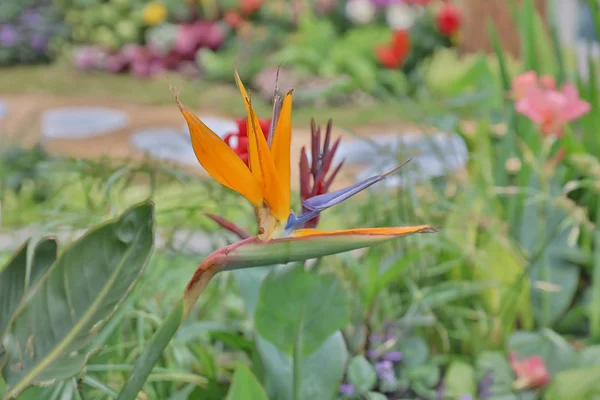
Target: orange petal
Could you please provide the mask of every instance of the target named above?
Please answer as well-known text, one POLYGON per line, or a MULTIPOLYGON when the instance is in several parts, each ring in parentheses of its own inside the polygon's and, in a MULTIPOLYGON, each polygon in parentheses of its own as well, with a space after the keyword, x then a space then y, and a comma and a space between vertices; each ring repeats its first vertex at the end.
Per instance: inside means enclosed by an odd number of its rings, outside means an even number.
POLYGON ((258 154, 263 175, 264 189, 264 198, 274 216, 281 222, 285 223, 290 213, 289 190, 285 191, 279 181, 277 170, 274 163, 273 156, 269 148, 266 140, 261 130, 260 125, 253 122, 258 120, 251 106, 249 112, 252 125, 248 127, 248 134, 256 138, 258 146, 258 154))
POLYGON ((291 191, 290 176, 291 172, 290 165, 290 153, 292 125, 292 90, 284 98, 281 110, 274 133, 273 141, 271 147, 271 152, 273 156, 275 167, 278 174, 278 180, 281 186, 282 206, 286 208, 289 212, 291 205, 290 195, 291 191))
POLYGON ((262 184, 264 184, 264 179, 262 169, 260 162, 258 140, 251 127, 253 126, 260 127, 260 123, 257 117, 251 113, 252 108, 250 103, 250 99, 240 78, 236 70, 235 75, 235 79, 243 99, 246 109, 248 117, 247 123, 248 141, 248 156, 249 166, 253 176, 262 184), (253 118, 257 119, 254 122, 253 118))
POLYGON ((359 228, 346 230, 328 231, 323 231, 316 229, 300 229, 293 232, 292 236, 300 238, 309 237, 338 236, 351 236, 355 235, 370 236, 399 236, 416 233, 429 233, 434 232, 437 230, 429 225, 419 225, 421 226, 399 227, 365 228, 359 228))
POLYGON ((242 195, 252 203, 255 207, 261 206, 263 202, 263 190, 260 184, 237 154, 217 135, 213 132, 191 112, 184 107, 179 101, 178 97, 174 96, 178 105, 188 125, 194 152, 199 162, 210 175, 218 182, 242 195))

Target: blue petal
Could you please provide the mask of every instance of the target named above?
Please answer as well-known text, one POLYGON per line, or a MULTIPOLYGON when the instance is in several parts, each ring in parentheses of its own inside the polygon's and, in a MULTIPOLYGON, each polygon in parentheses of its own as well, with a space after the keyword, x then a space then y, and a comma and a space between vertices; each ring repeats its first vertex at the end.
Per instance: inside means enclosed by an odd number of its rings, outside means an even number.
POLYGON ((371 177, 349 187, 332 192, 312 197, 303 202, 303 206, 307 209, 321 211, 340 203, 356 194, 357 194, 383 179, 396 171, 407 163, 408 161, 401 165, 383 174, 371 177))
POLYGON ((310 210, 298 217, 292 212, 289 217, 285 229, 290 231, 298 227, 300 227, 326 209, 335 205, 366 189, 376 183, 382 180, 389 175, 395 172, 409 161, 408 161, 397 167, 383 174, 371 177, 363 181, 346 188, 329 193, 312 197, 303 202, 303 207, 310 210))

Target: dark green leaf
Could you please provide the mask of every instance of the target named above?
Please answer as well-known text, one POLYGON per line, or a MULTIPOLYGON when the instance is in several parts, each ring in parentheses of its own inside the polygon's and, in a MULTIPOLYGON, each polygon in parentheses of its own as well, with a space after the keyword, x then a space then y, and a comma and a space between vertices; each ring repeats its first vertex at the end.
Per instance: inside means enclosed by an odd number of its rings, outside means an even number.
POLYGON ((377 374, 372 364, 362 355, 359 355, 352 358, 348 367, 348 379, 355 387, 355 388, 361 392, 367 391, 373 388, 377 382, 377 374))
POLYGON ((3 337, 15 313, 29 290, 29 288, 35 286, 48 270, 57 257, 57 245, 55 239, 43 239, 36 243, 27 242, 18 250, 6 266, 0 271, 0 339, 3 337), (31 256, 28 264, 28 250, 31 250, 31 256))
POLYGON ((297 335, 302 338, 302 353, 305 357, 317 350, 325 340, 347 323, 349 310, 347 297, 338 279, 332 275, 322 275, 306 272, 302 264, 289 266, 281 270, 274 270, 266 278, 261 288, 255 316, 256 328, 260 335, 274 344, 281 350, 291 355, 297 335))
MULTIPOLYGON (((336 332, 316 351, 302 361, 301 391, 299 400, 331 400, 337 392, 345 370, 348 354, 342 333, 336 332)), ((267 340, 257 336, 257 347, 269 380, 270 398, 287 399, 292 399, 293 376, 292 371, 292 358, 287 354, 282 352, 267 340)))
POLYGON ((268 400, 267 395, 259 382, 247 366, 241 362, 238 362, 235 373, 233 377, 233 381, 227 395, 227 400, 268 400))
POLYGON ((403 365, 410 367, 416 367, 425 363, 429 355, 429 350, 427 344, 421 336, 410 336, 399 341, 398 345, 398 349, 403 355, 403 365))
POLYGON ((516 379, 508 362, 505 356, 502 352, 484 352, 477 357, 476 366, 476 377, 478 382, 487 377, 491 377, 491 387, 488 389, 491 395, 490 399, 518 400, 518 398, 512 391, 512 382, 516 379))
POLYGON ((78 362, 70 362, 73 353, 81 350, 88 344, 103 322, 109 318, 129 293, 139 278, 149 257, 153 242, 153 204, 143 203, 128 210, 119 218, 101 225, 91 230, 64 252, 36 289, 35 293, 16 316, 11 331, 14 345, 7 347, 9 359, 2 372, 9 388, 6 398, 12 398, 31 384, 76 374, 81 368, 86 356, 75 356, 78 362))
POLYGON ((258 301, 260 288, 263 281, 273 267, 269 266, 264 267, 259 267, 247 269, 231 271, 236 282, 240 294, 243 299, 249 314, 253 319, 258 301))

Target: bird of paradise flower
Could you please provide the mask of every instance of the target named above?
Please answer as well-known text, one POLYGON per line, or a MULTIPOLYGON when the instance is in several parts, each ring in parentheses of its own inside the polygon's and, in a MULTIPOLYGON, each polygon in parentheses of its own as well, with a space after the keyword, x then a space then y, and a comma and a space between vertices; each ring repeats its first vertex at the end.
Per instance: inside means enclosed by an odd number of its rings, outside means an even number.
POLYGON ((174 93, 175 99, 189 127, 193 149, 198 160, 211 177, 221 184, 245 197, 254 206, 259 228, 257 234, 215 251, 200 263, 185 289, 182 300, 170 313, 134 366, 133 372, 119 396, 119 400, 134 399, 180 324, 187 315, 208 283, 216 273, 228 270, 286 263, 311 259, 371 246, 408 234, 435 232, 434 228, 429 225, 402 227, 364 228, 333 231, 323 231, 302 226, 323 211, 343 201, 382 180, 399 169, 401 165, 386 173, 369 178, 347 188, 305 199, 302 204, 304 212, 297 216, 291 209, 290 158, 292 123, 292 90, 281 98, 276 91, 272 123, 267 138, 262 133, 259 120, 251 105, 250 99, 237 73, 235 79, 246 106, 248 134, 248 165, 217 135, 179 101, 178 94, 174 93))

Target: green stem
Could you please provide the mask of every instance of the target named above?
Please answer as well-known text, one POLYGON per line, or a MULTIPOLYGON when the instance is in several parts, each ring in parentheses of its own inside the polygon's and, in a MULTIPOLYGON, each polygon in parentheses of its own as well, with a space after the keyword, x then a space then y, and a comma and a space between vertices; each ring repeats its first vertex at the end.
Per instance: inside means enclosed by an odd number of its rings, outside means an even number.
MULTIPOLYGON (((549 214, 549 203, 551 196, 551 190, 546 173, 546 162, 551 148, 549 140, 542 140, 541 146, 540 169, 540 184, 542 192, 548 196, 544 203, 538 209, 539 235, 538 240, 543 247, 546 240, 546 219, 549 214)), ((542 327, 549 327, 550 323, 551 309, 551 294, 544 290, 541 294, 542 317, 541 322, 542 327)), ((542 282, 550 282, 551 274, 546 253, 544 250, 540 258, 540 277, 542 282)))
POLYGON ((182 299, 173 307, 160 327, 154 334, 135 364, 132 373, 118 396, 117 400, 135 400, 155 365, 163 353, 164 350, 175 334, 184 318, 184 301, 182 299))

